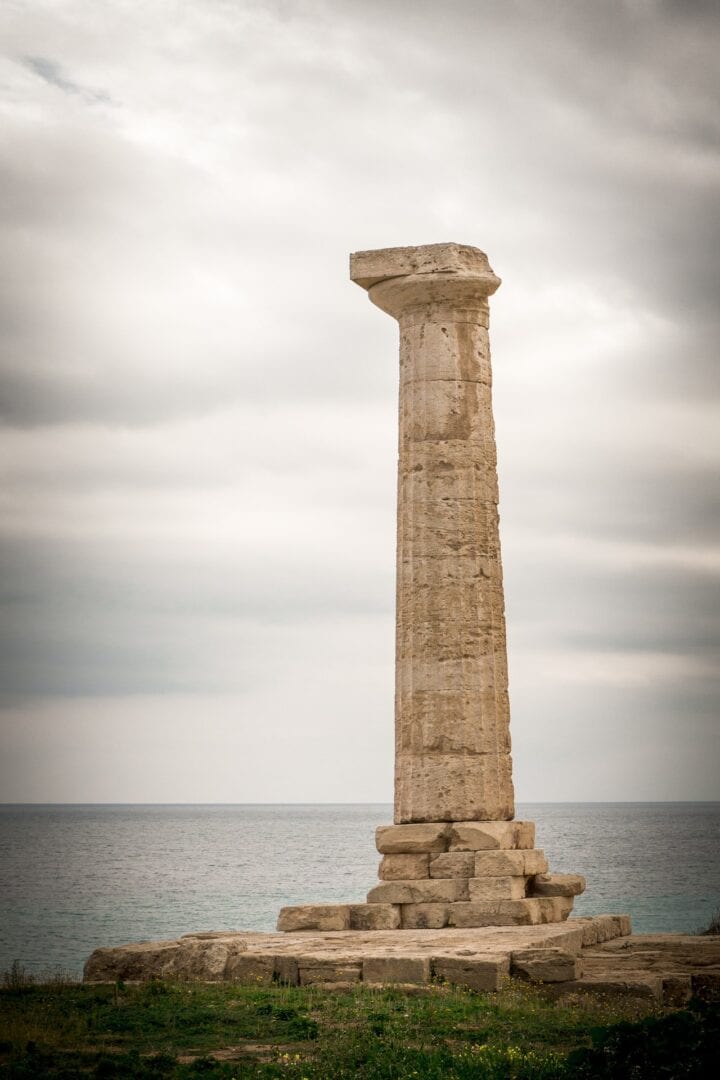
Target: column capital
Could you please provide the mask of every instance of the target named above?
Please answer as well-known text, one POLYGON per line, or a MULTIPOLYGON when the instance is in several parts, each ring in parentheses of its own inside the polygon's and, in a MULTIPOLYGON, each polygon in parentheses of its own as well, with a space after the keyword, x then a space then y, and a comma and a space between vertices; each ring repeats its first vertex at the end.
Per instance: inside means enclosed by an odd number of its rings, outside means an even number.
POLYGON ((350 256, 350 276, 353 281, 367 290, 370 300, 383 310, 397 318, 407 310, 432 303, 471 306, 474 302, 483 307, 502 282, 492 271, 486 254, 475 247, 453 243, 443 243, 410 247, 388 248, 357 252, 350 256))

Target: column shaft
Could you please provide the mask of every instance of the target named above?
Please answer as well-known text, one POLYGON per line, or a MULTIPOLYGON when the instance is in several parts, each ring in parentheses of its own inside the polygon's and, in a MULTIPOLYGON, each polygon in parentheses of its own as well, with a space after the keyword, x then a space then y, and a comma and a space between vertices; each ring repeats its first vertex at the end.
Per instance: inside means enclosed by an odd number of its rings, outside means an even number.
POLYGON ((499 284, 481 251, 456 245, 435 245, 425 248, 361 254, 390 255, 412 253, 429 268, 392 276, 372 282, 368 291, 373 302, 399 319, 400 329, 400 420, 398 476, 395 817, 396 823, 513 818, 514 812, 511 770, 505 624, 497 506, 498 496, 488 331, 488 296, 499 284), (457 270, 446 269, 453 258, 461 264, 457 270))

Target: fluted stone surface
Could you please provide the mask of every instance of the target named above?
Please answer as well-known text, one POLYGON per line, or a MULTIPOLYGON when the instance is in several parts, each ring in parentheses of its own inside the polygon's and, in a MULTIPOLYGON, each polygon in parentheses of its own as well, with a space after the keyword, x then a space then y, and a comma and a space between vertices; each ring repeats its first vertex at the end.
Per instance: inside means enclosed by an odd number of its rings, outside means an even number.
POLYGON ((355 253, 351 259, 351 275, 378 307, 398 319, 400 327, 400 426, 398 478, 395 819, 397 823, 512 819, 514 813, 511 767, 504 607, 498 524, 498 498, 488 325, 488 298, 500 284, 483 252, 465 245, 443 244, 355 253))

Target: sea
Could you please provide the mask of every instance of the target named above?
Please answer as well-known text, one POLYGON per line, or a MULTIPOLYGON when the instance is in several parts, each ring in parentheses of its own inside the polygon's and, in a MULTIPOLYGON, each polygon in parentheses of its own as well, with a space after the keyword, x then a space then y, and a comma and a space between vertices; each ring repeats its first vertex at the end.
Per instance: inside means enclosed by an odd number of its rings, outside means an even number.
MULTIPOLYGON (((85 960, 96 947, 146 940, 171 939, 190 932, 227 929, 273 931, 280 907, 290 904, 361 901, 377 879, 378 856, 374 846, 374 828, 392 822, 392 807, 380 804, 300 805, 0 805, 0 974, 17 961, 32 975, 80 975, 85 960)), ((536 803, 517 806, 517 817, 537 822, 537 846, 546 852, 552 872, 584 874, 588 891, 576 901, 574 914, 630 913, 635 933, 696 932, 707 925, 720 906, 720 803, 536 803)))

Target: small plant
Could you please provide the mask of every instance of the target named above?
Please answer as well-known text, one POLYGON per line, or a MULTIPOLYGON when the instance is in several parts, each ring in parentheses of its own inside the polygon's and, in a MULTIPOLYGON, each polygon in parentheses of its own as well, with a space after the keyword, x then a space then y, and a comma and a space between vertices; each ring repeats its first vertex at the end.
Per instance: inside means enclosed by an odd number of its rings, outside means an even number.
POLYGON ((710 936, 715 936, 720 935, 720 908, 717 908, 713 914, 707 927, 698 931, 699 935, 710 936))
POLYGON ((26 970, 24 966, 19 960, 15 959, 10 968, 3 973, 2 978, 3 987, 7 989, 16 991, 28 989, 33 986, 35 981, 33 976, 26 970))

